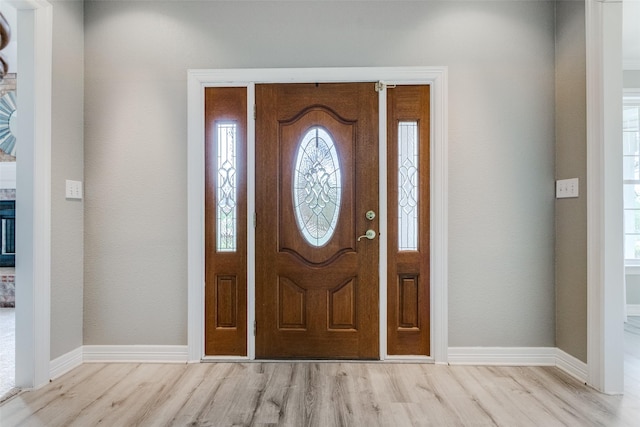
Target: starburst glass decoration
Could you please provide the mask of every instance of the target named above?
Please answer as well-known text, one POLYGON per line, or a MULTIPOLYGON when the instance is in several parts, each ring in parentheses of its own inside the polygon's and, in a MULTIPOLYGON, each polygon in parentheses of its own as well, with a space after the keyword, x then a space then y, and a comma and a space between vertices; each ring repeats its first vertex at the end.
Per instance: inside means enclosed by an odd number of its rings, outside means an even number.
POLYGON ((332 138, 326 130, 320 127, 313 127, 306 132, 300 141, 297 150, 293 181, 293 198, 295 210, 295 215, 298 227, 305 240, 314 247, 320 247, 326 244, 332 237, 336 227, 339 214, 342 188, 340 164, 336 148, 332 138))
POLYGON ((0 150, 10 155, 15 157, 16 153, 17 116, 16 107, 16 95, 14 91, 10 91, 0 98, 0 150))

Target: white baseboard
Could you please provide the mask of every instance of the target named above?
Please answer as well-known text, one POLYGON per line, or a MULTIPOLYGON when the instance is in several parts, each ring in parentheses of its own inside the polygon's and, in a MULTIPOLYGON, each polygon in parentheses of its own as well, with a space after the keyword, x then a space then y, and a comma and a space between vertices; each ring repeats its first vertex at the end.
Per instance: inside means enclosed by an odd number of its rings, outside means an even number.
POLYGON ((188 351, 186 345, 116 345, 112 346, 106 345, 90 345, 83 347, 83 358, 85 362, 104 363, 115 362, 156 363, 187 363, 188 359, 188 351))
POLYGON ((588 376, 588 371, 587 364, 576 358, 570 355, 557 347, 556 352, 556 366, 560 369, 582 382, 586 384, 588 376))
POLYGON ((513 366, 555 366, 582 382, 586 382, 587 378, 587 365, 583 362, 556 347, 450 347, 448 352, 449 354, 449 364, 454 365, 490 365, 513 366))
POLYGON ((55 359, 50 361, 49 368, 49 375, 51 380, 55 379, 61 376, 75 368, 79 366, 83 363, 83 347, 81 346, 55 359))
MULTIPOLYGON (((555 347, 449 347, 448 352, 449 365, 490 365, 513 366, 555 366, 582 382, 586 382, 587 376, 587 364, 555 347)), ((50 378, 54 379, 66 373, 85 362, 90 363, 112 363, 116 362, 151 363, 188 363, 188 347, 173 345, 160 346, 152 345, 119 345, 115 346, 101 345, 80 347, 50 362, 50 378)))
POLYGON ((449 365, 491 365, 514 366, 556 366, 556 348, 552 347, 449 347, 448 352, 449 365))
POLYGON ((627 316, 640 316, 640 304, 627 304, 627 316))

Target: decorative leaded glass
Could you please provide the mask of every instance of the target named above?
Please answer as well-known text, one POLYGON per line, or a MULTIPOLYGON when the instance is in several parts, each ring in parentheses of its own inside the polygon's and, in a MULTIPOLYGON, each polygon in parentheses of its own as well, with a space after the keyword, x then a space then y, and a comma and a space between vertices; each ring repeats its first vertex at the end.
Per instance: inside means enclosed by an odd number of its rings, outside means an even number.
POLYGON ((236 204, 237 198, 237 179, 236 175, 237 165, 236 151, 237 125, 234 123, 217 123, 216 127, 217 145, 217 232, 217 251, 222 252, 233 252, 236 250, 237 224, 236 204))
POLYGON ((418 179, 419 175, 418 164, 418 127, 417 122, 399 122, 398 129, 398 234, 399 237, 398 246, 400 251, 418 250, 418 179))
POLYGON ((302 138, 297 149, 293 181, 293 198, 295 209, 295 215, 298 227, 305 240, 311 245, 317 247, 325 245, 333 235, 338 220, 341 196, 341 178, 340 165, 337 152, 332 138, 326 130, 320 127, 312 127, 302 138))

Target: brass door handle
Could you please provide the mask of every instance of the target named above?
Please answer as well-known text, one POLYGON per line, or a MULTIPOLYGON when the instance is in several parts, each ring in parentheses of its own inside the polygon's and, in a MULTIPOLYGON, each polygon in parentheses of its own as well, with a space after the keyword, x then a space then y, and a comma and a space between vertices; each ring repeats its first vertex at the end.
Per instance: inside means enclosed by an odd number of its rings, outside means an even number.
POLYGON ((359 241, 363 238, 367 238, 367 239, 372 240, 376 237, 377 233, 374 230, 370 229, 368 230, 367 230, 365 234, 357 238, 357 241, 359 241))

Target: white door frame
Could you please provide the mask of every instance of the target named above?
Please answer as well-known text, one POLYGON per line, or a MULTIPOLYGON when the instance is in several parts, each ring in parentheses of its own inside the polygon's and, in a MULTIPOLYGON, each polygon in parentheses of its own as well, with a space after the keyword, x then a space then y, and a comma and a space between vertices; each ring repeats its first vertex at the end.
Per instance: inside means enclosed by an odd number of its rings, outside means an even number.
MULTIPOLYGON (((188 335, 188 361, 199 362, 204 358, 204 187, 205 176, 204 149, 204 88, 220 86, 247 87, 248 96, 247 159, 248 218, 252 218, 255 207, 255 125, 251 106, 255 104, 255 83, 367 82, 379 82, 390 84, 431 84, 431 284, 431 357, 409 357, 414 360, 424 360, 447 364, 448 343, 447 274, 448 259, 447 220, 448 157, 447 141, 447 67, 384 67, 380 68, 337 68, 188 70, 188 335)), ((387 195, 386 180, 386 156, 380 155, 380 170, 380 352, 381 360, 399 358, 386 355, 386 229, 387 195)), ((255 229, 248 226, 248 250, 247 331, 252 331, 255 314, 255 229)), ((379 115, 380 153, 386 153, 386 89, 380 92, 379 115)), ((255 358, 255 337, 249 335, 247 357, 224 357, 224 359, 246 360, 255 358)))
POLYGON ((52 28, 52 6, 47 0, 8 0, 18 11, 18 24, 20 35, 18 42, 18 57, 19 87, 17 104, 19 109, 18 124, 18 150, 16 186, 17 201, 16 210, 16 282, 20 284, 16 288, 16 386, 25 389, 41 387, 49 382, 50 342, 50 260, 51 222, 50 218, 51 150, 52 28))
POLYGON ((622 75, 622 3, 618 0, 586 0, 587 98, 587 216, 588 220, 587 277, 588 298, 587 305, 587 353, 588 383, 599 391, 612 394, 621 394, 624 390, 624 341, 623 328, 624 306, 624 266, 622 206, 622 75))

